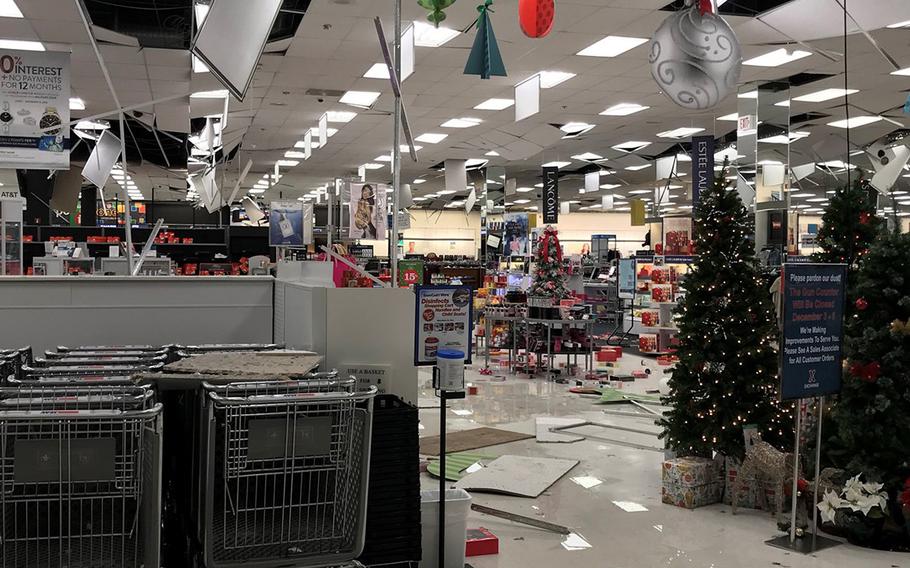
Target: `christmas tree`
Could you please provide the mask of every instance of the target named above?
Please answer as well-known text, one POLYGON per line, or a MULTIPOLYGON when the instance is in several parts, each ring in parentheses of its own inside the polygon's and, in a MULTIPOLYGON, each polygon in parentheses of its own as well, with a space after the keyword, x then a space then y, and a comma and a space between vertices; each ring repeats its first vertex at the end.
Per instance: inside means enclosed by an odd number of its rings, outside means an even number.
POLYGON ((789 405, 778 405, 778 357, 776 351, 777 327, 769 293, 762 281, 750 236, 753 232, 753 220, 736 191, 727 190, 722 172, 712 187, 703 192, 695 209, 695 260, 683 283, 686 293, 677 309, 679 332, 678 361, 669 382, 671 391, 665 401, 671 409, 660 422, 667 446, 680 455, 711 457, 714 452, 741 459, 744 454, 743 426, 755 424, 765 441, 779 447, 792 445, 792 422, 789 405))
POLYGON ((844 263, 848 265, 848 270, 857 269, 871 244, 881 231, 883 221, 876 213, 875 193, 866 180, 859 178, 851 185, 846 185, 836 190, 830 199, 822 218, 822 223, 817 236, 817 244, 822 250, 812 255, 815 262, 844 263))
POLYGON ((557 300, 568 297, 570 294, 565 285, 566 276, 562 263, 562 253, 556 229, 548 225, 537 242, 536 261, 536 267, 532 284, 528 292, 528 296, 541 297, 548 297, 557 300))
POLYGON ((910 426, 910 302, 910 234, 887 233, 875 242, 867 253, 856 279, 855 315, 847 323, 843 350, 847 361, 843 389, 831 415, 835 426, 834 451, 829 452, 829 458, 852 475, 863 472, 865 480, 882 482, 893 498, 910 475, 910 459, 906 439, 910 426))

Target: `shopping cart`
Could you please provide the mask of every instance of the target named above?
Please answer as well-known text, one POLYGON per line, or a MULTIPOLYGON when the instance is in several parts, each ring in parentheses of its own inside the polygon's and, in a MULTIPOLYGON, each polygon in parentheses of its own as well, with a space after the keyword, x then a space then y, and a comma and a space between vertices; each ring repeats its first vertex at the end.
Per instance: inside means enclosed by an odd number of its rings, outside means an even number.
POLYGON ((0 566, 8 568, 158 568, 160 543, 161 447, 161 405, 155 402, 149 391, 139 388, 112 390, 39 388, 3 389, 0 393, 0 566))
POLYGON ((197 519, 206 568, 242 567, 323 566, 349 562, 359 556, 363 546, 374 389, 364 392, 352 392, 356 385, 351 378, 331 386, 332 380, 316 379, 307 386, 307 380, 204 386, 205 422, 201 438, 203 460, 199 468, 199 503, 197 519))
POLYGON ((123 345, 117 346, 97 345, 95 346, 79 346, 75 347, 61 346, 57 346, 57 352, 88 352, 86 351, 97 352, 124 351, 144 351, 142 352, 158 351, 168 346, 136 345, 123 345))
POLYGON ((266 351, 283 349, 285 344, 203 344, 199 345, 178 345, 174 347, 181 357, 185 357, 209 352, 234 351, 266 351))
POLYGON ((153 372, 163 369, 163 362, 149 365, 139 364, 132 365, 128 364, 66 365, 43 367, 24 366, 22 370, 24 379, 37 379, 54 377, 117 376, 128 376, 134 373, 143 372, 153 372))
POLYGON ((167 357, 169 354, 169 349, 164 348, 154 351, 129 350, 111 351, 45 351, 44 355, 46 360, 56 359, 67 360, 90 358, 103 361, 133 359, 146 359, 160 357, 167 357))
POLYGON ((86 366, 98 365, 141 366, 150 366, 159 363, 163 364, 167 362, 167 356, 163 354, 150 356, 72 356, 52 358, 35 358, 33 366, 37 367, 86 366))

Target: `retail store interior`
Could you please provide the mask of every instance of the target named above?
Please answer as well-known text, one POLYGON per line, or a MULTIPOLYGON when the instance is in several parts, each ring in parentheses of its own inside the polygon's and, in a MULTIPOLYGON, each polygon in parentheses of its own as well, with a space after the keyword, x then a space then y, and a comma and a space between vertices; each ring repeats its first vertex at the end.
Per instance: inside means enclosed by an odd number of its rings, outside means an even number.
POLYGON ((910 1, 892 0, 0 0, 0 566, 14 568, 603 567, 607 568, 910 567, 910 129, 910 1))

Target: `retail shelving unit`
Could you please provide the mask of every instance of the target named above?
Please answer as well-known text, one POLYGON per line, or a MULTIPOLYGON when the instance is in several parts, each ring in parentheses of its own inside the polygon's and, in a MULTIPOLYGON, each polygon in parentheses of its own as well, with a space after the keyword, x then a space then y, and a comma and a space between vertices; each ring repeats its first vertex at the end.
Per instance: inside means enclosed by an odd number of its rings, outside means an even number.
POLYGON ((0 259, 0 275, 21 275, 23 272, 23 234, 22 223, 17 221, 11 221, 0 219, 0 259))

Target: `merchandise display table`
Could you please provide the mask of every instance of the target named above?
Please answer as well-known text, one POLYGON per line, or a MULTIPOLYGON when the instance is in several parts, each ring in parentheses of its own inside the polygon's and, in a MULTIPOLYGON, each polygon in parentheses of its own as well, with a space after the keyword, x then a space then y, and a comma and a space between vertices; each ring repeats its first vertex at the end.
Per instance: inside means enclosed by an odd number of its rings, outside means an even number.
MULTIPOLYGON (((546 350, 538 349, 532 350, 541 355, 546 352, 547 358, 547 375, 553 375, 555 371, 553 364, 554 356, 566 355, 568 364, 573 355, 576 366, 579 355, 584 355, 585 371, 591 371, 593 364, 593 333, 594 319, 561 319, 557 320, 551 319, 525 318, 528 325, 526 329, 526 345, 530 346, 530 338, 532 325, 543 325, 546 329, 546 350), (583 326, 585 331, 585 345, 582 349, 567 351, 553 352, 552 330, 557 326, 583 326)), ((541 361, 539 356, 534 367, 535 373, 541 369, 541 361)))

